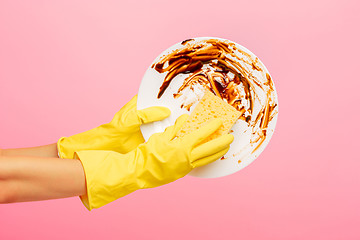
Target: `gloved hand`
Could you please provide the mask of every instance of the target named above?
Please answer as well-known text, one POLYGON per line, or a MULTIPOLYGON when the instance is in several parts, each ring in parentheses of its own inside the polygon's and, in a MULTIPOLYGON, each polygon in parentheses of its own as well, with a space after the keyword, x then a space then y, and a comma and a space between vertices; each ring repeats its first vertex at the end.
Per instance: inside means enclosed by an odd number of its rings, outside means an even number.
POLYGON ((84 150, 110 150, 122 153, 126 153, 136 148, 139 144, 144 142, 144 139, 140 131, 140 124, 161 120, 169 116, 171 113, 169 109, 165 107, 151 107, 141 110, 137 110, 136 106, 137 98, 137 94, 125 105, 115 115, 111 122, 100 126, 85 132, 68 137, 63 137, 58 140, 57 145, 59 156, 61 158, 68 158, 72 159, 75 151, 84 150))
POLYGON ((174 125, 166 128, 164 132, 153 134, 146 143, 141 144, 131 152, 124 154, 112 151, 92 150, 75 151, 75 158, 81 161, 85 172, 87 189, 87 194, 80 197, 85 206, 90 210, 94 208, 98 208, 104 205, 139 189, 152 188, 174 181, 188 174, 193 168, 205 165, 218 159, 227 152, 233 139, 233 135, 227 134, 212 140, 205 143, 200 143, 218 129, 222 124, 221 119, 216 119, 199 129, 181 138, 175 138, 176 134, 187 120, 188 115, 184 114, 178 118, 174 125))

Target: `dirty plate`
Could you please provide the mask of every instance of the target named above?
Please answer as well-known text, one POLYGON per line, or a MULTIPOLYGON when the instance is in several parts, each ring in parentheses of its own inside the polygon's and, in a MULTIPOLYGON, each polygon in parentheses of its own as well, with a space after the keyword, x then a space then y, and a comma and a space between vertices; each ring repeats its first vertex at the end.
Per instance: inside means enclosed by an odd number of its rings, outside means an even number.
POLYGON ((164 131, 166 127, 174 124, 176 119, 182 114, 191 112, 203 95, 206 88, 222 98, 240 111, 242 115, 235 123, 230 132, 235 137, 228 152, 223 157, 212 163, 192 170, 189 175, 206 178, 214 178, 229 175, 243 169, 256 159, 269 143, 274 131, 278 114, 278 101, 274 83, 267 69, 255 55, 243 46, 228 40, 214 37, 202 37, 187 40, 177 43, 159 55, 148 68, 142 80, 138 94, 137 108, 141 109, 153 106, 167 106, 171 111, 170 117, 161 121, 142 125, 141 130, 146 142, 152 134, 164 131))

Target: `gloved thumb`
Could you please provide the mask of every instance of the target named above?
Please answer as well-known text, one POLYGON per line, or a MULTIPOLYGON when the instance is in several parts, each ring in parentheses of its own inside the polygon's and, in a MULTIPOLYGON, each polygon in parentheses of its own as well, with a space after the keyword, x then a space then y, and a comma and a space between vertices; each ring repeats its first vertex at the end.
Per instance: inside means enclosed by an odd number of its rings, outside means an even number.
POLYGON ((156 107, 151 107, 140 110, 137 110, 137 114, 140 120, 141 124, 153 122, 162 120, 170 116, 171 112, 169 108, 160 106, 154 106, 156 107))

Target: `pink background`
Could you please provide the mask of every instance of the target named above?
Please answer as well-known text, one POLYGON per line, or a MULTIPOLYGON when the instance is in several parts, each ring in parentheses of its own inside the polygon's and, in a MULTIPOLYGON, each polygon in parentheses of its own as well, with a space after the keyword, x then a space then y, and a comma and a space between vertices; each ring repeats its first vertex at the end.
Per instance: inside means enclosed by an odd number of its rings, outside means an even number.
POLYGON ((149 190, 138 191, 97 210, 88 213, 77 197, 40 202, 0 205, 0 239, 238 239, 360 239, 360 159, 358 154, 359 142, 359 46, 360 5, 357 0, 249 1, 196 1, 192 0, 172 1, 27 1, 1 0, 0 5, 0 102, 1 111, 0 148, 30 147, 57 142, 58 138, 81 132, 110 121, 115 113, 136 93, 145 70, 157 55, 170 46, 187 38, 201 36, 217 36, 238 42, 252 51, 264 62, 272 75, 278 92, 280 112, 276 131, 268 147, 254 163, 238 173, 218 179, 202 179, 187 177, 165 186, 149 190))

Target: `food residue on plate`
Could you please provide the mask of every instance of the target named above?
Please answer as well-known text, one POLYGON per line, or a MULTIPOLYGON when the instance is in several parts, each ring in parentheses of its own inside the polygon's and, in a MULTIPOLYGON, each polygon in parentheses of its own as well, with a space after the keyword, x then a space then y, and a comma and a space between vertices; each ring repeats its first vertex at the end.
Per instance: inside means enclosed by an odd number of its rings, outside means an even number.
MULTIPOLYGON (((235 43, 227 40, 211 39, 187 39, 181 43, 181 47, 163 56, 151 66, 159 73, 167 73, 156 97, 161 98, 173 79, 180 74, 187 74, 185 79, 177 92, 173 94, 174 98, 178 98, 186 92, 190 90, 194 92, 202 88, 207 88, 214 94, 220 97, 235 108, 241 113, 238 120, 245 121, 252 130, 252 135, 250 143, 253 147, 252 154, 259 148, 266 138, 268 125, 277 113, 276 95, 272 79, 258 58, 237 47, 235 43)), ((188 110, 196 101, 186 101, 180 106, 188 110)))

